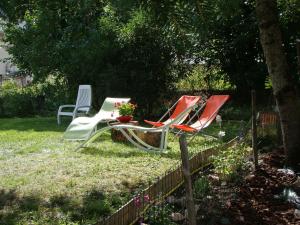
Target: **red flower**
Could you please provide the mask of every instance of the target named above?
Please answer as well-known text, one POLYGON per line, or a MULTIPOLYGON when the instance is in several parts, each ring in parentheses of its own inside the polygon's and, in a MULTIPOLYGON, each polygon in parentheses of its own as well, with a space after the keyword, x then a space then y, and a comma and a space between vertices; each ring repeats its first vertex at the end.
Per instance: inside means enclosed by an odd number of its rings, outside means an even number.
POLYGON ((150 202, 150 198, 149 195, 145 195, 144 198, 145 203, 146 202, 150 202))
POLYGON ((134 198, 134 202, 135 206, 139 208, 140 206, 141 208, 141 200, 139 195, 134 198))

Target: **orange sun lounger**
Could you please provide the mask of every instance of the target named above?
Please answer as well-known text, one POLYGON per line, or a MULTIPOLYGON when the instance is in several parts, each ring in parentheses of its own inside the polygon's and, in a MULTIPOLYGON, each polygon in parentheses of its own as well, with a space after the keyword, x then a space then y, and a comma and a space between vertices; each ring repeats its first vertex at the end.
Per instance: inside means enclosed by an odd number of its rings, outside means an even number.
MULTIPOLYGON (((180 97, 178 101, 161 117, 159 121, 155 122, 154 121, 144 120, 146 123, 150 124, 155 127, 160 127, 172 122, 174 120, 183 112, 187 109, 194 105, 196 105, 201 100, 201 96, 194 96, 182 95, 184 96, 180 97), (174 108, 175 108, 173 112, 168 119, 163 122, 161 121, 169 114, 170 114, 173 109, 174 108)), ((186 118, 188 117, 189 113, 189 112, 178 122, 176 123, 179 124, 183 123, 186 118)))
POLYGON ((208 98, 208 99, 202 114, 201 115, 195 123, 189 125, 183 124, 177 124, 173 125, 173 127, 186 132, 191 132, 195 133, 200 131, 210 125, 217 115, 220 109, 230 97, 229 95, 213 95, 208 98))

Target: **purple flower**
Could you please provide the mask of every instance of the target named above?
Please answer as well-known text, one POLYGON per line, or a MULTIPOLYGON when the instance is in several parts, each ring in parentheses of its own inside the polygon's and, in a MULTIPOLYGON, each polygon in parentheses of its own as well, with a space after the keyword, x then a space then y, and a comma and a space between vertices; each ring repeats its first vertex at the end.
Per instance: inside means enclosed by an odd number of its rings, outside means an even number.
POLYGON ((149 195, 145 195, 144 198, 145 203, 146 202, 150 202, 150 198, 149 195))
POLYGON ((134 202, 135 206, 139 208, 140 206, 141 208, 141 201, 140 196, 137 196, 134 198, 134 202))

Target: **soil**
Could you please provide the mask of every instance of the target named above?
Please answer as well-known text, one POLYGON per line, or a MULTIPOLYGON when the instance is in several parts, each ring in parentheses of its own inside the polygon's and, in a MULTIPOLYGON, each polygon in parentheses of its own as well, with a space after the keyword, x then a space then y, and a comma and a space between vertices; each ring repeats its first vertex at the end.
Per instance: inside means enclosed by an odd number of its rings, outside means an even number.
MULTIPOLYGON (((205 208, 201 207, 197 214, 200 219, 197 224, 225 224, 236 225, 240 224, 247 225, 300 225, 300 218, 295 215, 298 206, 294 203, 290 202, 282 195, 283 191, 292 186, 297 179, 297 175, 292 173, 288 173, 278 170, 283 168, 284 162, 284 155, 282 149, 277 149, 269 153, 261 154, 259 162, 259 168, 256 172, 253 168, 241 177, 240 181, 234 184, 229 182, 215 185, 213 187, 211 202, 206 202, 205 208), (210 212, 210 210, 215 210, 215 212, 210 212)), ((212 181, 217 179, 209 179, 212 181)), ((213 175, 208 176, 213 178, 213 175)), ((300 196, 298 191, 298 196, 300 196)))
MULTIPOLYGON (((300 201, 298 196, 300 196, 300 177, 292 171, 281 170, 284 166, 284 153, 282 149, 274 149, 272 152, 260 154, 259 161, 259 169, 255 171, 253 167, 253 163, 249 162, 248 167, 242 171, 238 171, 238 175, 229 181, 223 181, 214 173, 212 168, 208 168, 193 177, 193 182, 200 177, 207 177, 211 187, 209 192, 195 200, 195 207, 197 211, 197 225, 300 225, 300 211, 296 213, 300 208, 300 201), (296 193, 296 202, 289 202, 287 198, 283 195, 284 190, 293 189, 296 193), (294 183, 298 183, 296 187, 294 183)), ((181 188, 161 204, 173 206, 172 214, 168 213, 169 217, 173 222, 168 223, 155 221, 155 224, 161 224, 165 225, 170 224, 187 225, 186 212, 185 192, 184 188, 181 188)), ((144 224, 153 224, 146 220, 144 224)))

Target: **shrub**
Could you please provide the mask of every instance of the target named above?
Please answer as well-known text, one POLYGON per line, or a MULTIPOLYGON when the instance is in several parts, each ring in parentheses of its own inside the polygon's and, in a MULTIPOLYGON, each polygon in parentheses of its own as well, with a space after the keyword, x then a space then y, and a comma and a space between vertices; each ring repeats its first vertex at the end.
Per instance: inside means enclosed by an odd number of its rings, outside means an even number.
POLYGON ((197 65, 192 68, 192 69, 187 75, 175 83, 176 87, 180 90, 186 91, 187 90, 193 91, 206 90, 226 90, 235 88, 225 79, 226 74, 223 72, 218 68, 210 68, 203 65, 197 65))
POLYGON ((232 180, 237 177, 237 171, 243 167, 245 160, 245 158, 250 154, 250 150, 251 149, 246 146, 241 144, 238 144, 234 146, 226 149, 221 150, 219 154, 217 156, 213 156, 212 158, 215 172, 224 180, 232 180))
POLYGON ((242 106, 232 105, 233 104, 228 104, 228 105, 220 110, 220 114, 221 114, 223 119, 228 120, 243 120, 248 121, 251 117, 251 109, 250 107, 246 105, 242 106))
POLYGON ((205 177, 201 177, 199 178, 195 181, 193 189, 194 193, 194 197, 200 199, 206 196, 210 191, 210 185, 208 179, 205 177))
POLYGON ((51 113, 57 110, 58 106, 63 103, 67 102, 68 95, 67 97, 66 92, 67 94, 66 86, 63 81, 54 80, 50 78, 44 82, 40 82, 32 84, 23 88, 17 86, 15 82, 11 81, 7 81, 3 83, 2 87, 0 87, 0 117, 12 117, 17 116, 19 117, 37 115, 43 115, 51 113))
POLYGON ((169 225, 174 225, 177 223, 172 222, 170 216, 173 211, 173 207, 172 206, 168 204, 163 204, 165 205, 155 205, 151 207, 147 213, 146 218, 147 223, 153 225, 160 225, 164 224, 169 225))

